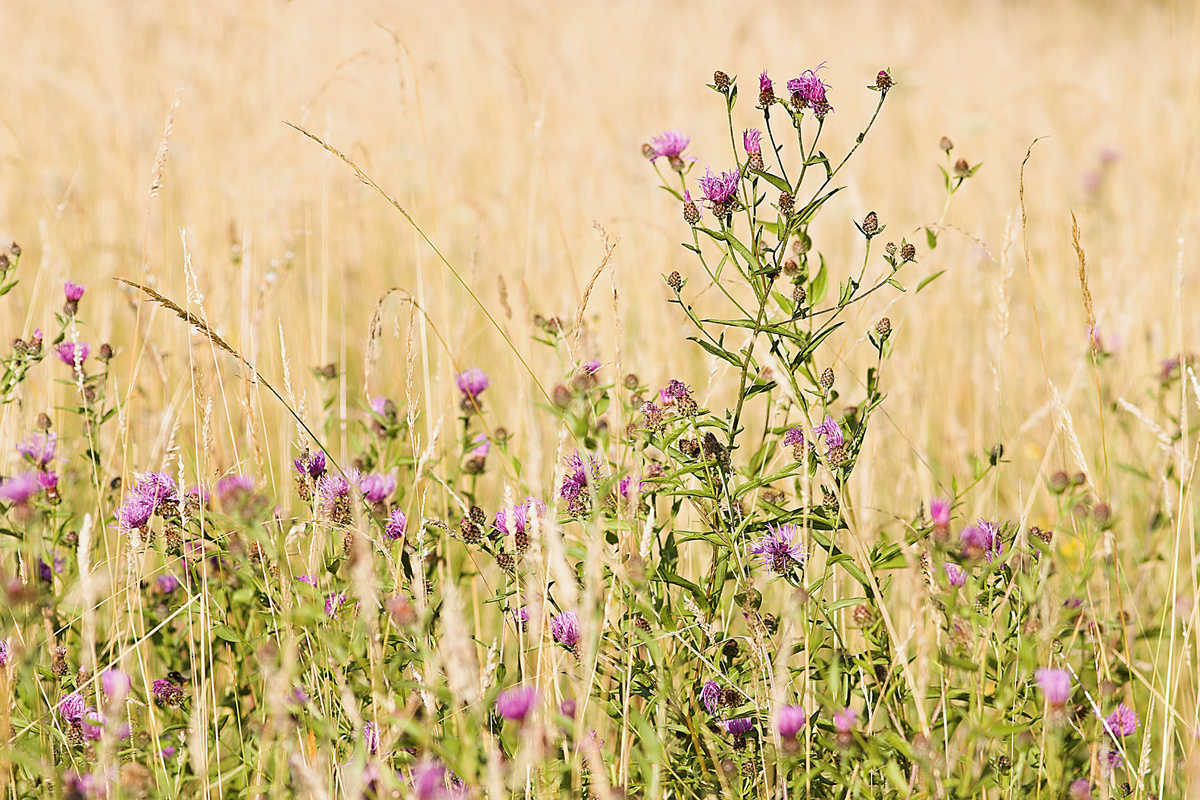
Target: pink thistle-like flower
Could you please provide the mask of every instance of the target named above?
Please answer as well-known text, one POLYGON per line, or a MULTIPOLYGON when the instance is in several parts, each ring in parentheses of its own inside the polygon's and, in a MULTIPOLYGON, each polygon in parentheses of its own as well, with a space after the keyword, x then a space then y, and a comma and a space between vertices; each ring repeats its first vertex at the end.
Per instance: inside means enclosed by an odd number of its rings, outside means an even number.
POLYGON ((932 520, 935 526, 942 527, 948 527, 950 522, 950 515, 951 509, 950 502, 942 499, 935 498, 930 500, 930 512, 932 520))
POLYGON ((41 486, 34 475, 26 473, 8 479, 0 483, 0 500, 4 500, 19 506, 27 506, 30 499, 41 491, 41 486))
POLYGON ((455 382, 459 390, 463 395, 465 400, 475 401, 491 384, 490 379, 484 371, 476 366, 459 373, 455 376, 455 382))
POLYGON ((367 501, 373 504, 383 503, 395 490, 397 482, 395 476, 372 473, 360 479, 359 488, 367 501))
POLYGON ((677 130, 669 130, 652 137, 650 144, 653 152, 650 158, 652 163, 659 158, 676 159, 695 161, 695 158, 683 156, 683 152, 690 143, 690 137, 677 130))
POLYGON ((479 433, 473 438, 472 443, 475 446, 470 450, 469 454, 472 458, 484 460, 490 454, 491 446, 491 442, 485 433, 479 433))
POLYGON ((840 427, 831 415, 827 415, 824 421, 813 429, 812 433, 814 438, 820 436, 824 436, 827 449, 831 449, 844 445, 844 435, 840 427))
POLYGON ((809 557, 801 538, 801 534, 794 524, 789 523, 781 525, 768 525, 768 533, 751 543, 748 548, 749 553, 760 557, 763 566, 780 575, 785 574, 794 562, 802 568, 809 557))
POLYGON ((817 72, 827 66, 823 63, 815 69, 807 70, 798 77, 788 81, 787 87, 792 97, 792 102, 802 108, 807 107, 811 108, 818 119, 822 119, 834 110, 829 103, 826 94, 829 87, 820 78, 817 72))
POLYGON ((719 706, 720 696, 720 686, 716 681, 710 680, 703 685, 700 694, 700 698, 706 709, 711 714, 715 714, 719 706))
POLYGON ((164 575, 157 578, 156 583, 160 591, 165 594, 169 594, 175 591, 181 585, 178 579, 171 575, 164 575))
POLYGON ((374 722, 366 722, 363 727, 363 738, 366 749, 369 754, 378 754, 381 745, 378 725, 374 722))
POLYGON ((857 725, 858 714, 856 710, 848 707, 834 714, 832 719, 835 730, 838 734, 843 736, 851 734, 857 725))
POLYGON ((495 709, 500 716, 511 721, 524 722, 537 704, 537 689, 533 686, 522 686, 503 691, 498 696, 495 702, 495 709))
POLYGON ((1121 702, 1108 718, 1103 719, 1105 729, 1114 739, 1131 735, 1136 732, 1139 722, 1136 712, 1125 704, 1121 702))
POLYGON ((118 702, 130 692, 132 684, 130 676, 118 668, 110 668, 101 674, 101 687, 106 695, 118 702))
POLYGON ((973 525, 963 530, 960 534, 960 539, 964 546, 965 555, 977 557, 983 554, 989 563, 995 558, 1001 556, 1003 549, 1003 544, 998 526, 990 521, 980 519, 973 525))
POLYGON ((787 430, 784 435, 783 442, 784 446, 794 447, 798 445, 803 445, 805 441, 803 427, 797 426, 787 430))
POLYGON ((950 562, 946 562, 943 566, 946 575, 950 585, 954 587, 962 586, 966 583, 967 572, 960 565, 950 562))
POLYGON ((465 788, 442 764, 432 761, 424 761, 412 768, 411 781, 413 792, 413 797, 417 800, 449 800, 466 796, 465 788))
POLYGON ((407 525, 407 519, 405 513, 399 509, 392 510, 384 527, 387 535, 391 540, 395 541, 404 537, 407 525))
POLYGON ((1066 670, 1050 668, 1038 668, 1034 674, 1035 678, 1047 702, 1054 707, 1063 707, 1069 698, 1072 690, 1071 674, 1066 670))
POLYGON ((545 513, 546 507, 545 503, 536 498, 529 496, 518 505, 510 506, 496 513, 493 524, 493 528, 498 534, 503 535, 510 532, 514 534, 526 533, 531 519, 535 516, 539 517, 545 513))
POLYGON ((741 176, 739 171, 735 169, 718 174, 713 172, 710 167, 700 179, 700 185, 704 198, 714 210, 720 207, 727 207, 729 203, 735 201, 740 184, 741 176))
POLYGON ((70 280, 67 280, 64 285, 64 296, 67 301, 76 303, 81 299, 85 292, 85 287, 70 280))
POLYGON ((719 724, 726 732, 738 737, 744 736, 752 732, 754 727, 754 719, 748 718, 738 718, 722 721, 719 724))
POLYGON ((216 489, 216 494, 222 503, 234 503, 253 492, 255 487, 255 482, 252 477, 237 474, 224 477, 217 482, 216 489))
POLYGON ((83 717, 87 709, 85 701, 80 692, 76 691, 69 694, 60 699, 56 707, 63 720, 72 725, 82 725, 83 717))
POLYGON ((337 618, 340 609, 346 600, 346 594, 339 592, 333 592, 328 595, 325 601, 325 612, 328 618, 337 618))
POLYGON ((572 610, 567 610, 554 617, 551 623, 551 631, 556 641, 569 648, 575 647, 581 640, 580 624, 577 614, 572 610))
POLYGON ((82 365, 90 353, 90 346, 85 342, 67 342, 60 343, 56 349, 56 354, 63 363, 74 368, 78 365, 82 365))
POLYGON ((792 740, 805 725, 807 721, 807 716, 803 708, 798 706, 782 706, 777 712, 777 728, 782 738, 792 740))
POLYGON ((55 457, 57 450, 58 438, 57 433, 52 431, 47 433, 34 433, 18 444, 16 448, 19 454, 28 460, 40 470, 45 470, 49 464, 55 457))
POLYGON ((743 143, 745 151, 748 155, 762 155, 761 140, 762 132, 756 129, 746 129, 743 135, 743 143))
POLYGON ((1069 800, 1093 800, 1091 785, 1087 779, 1079 779, 1071 783, 1068 792, 1069 800))

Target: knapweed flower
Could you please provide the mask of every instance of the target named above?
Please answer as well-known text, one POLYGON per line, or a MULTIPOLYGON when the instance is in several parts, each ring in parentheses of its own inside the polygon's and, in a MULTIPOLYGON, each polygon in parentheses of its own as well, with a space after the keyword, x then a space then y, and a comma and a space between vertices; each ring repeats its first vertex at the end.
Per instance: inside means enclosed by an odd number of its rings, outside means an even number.
POLYGON ((321 450, 303 457, 298 457, 293 460, 293 464, 297 473, 301 475, 306 475, 314 480, 318 479, 325 474, 327 461, 325 454, 321 450))
POLYGON ((93 741, 99 740, 102 736, 104 719, 95 708, 89 707, 85 711, 81 723, 83 732, 85 739, 93 741))
POLYGON ((406 532, 407 520, 405 513, 399 509, 393 509, 389 515, 384 527, 387 536, 394 541, 403 538, 406 532))
POLYGON ((1113 738, 1118 738, 1128 736, 1136 732, 1139 723, 1136 712, 1122 702, 1109 716, 1103 720, 1105 728, 1113 738))
POLYGON ((411 775, 412 795, 416 800, 453 800, 467 796, 466 788, 463 782, 441 764, 435 761, 424 761, 413 767, 411 775))
POLYGON ((533 686, 524 686, 506 690, 500 693, 495 702, 496 712, 502 717, 511 721, 524 722, 537 704, 537 689, 533 686))
POLYGON ((77 302, 81 299, 85 292, 85 287, 70 280, 67 280, 64 285, 64 296, 67 301, 77 302))
POLYGON ((1061 707, 1066 703, 1070 696, 1072 689, 1071 675, 1067 670, 1051 668, 1040 668, 1035 670, 1034 677, 1047 703, 1056 708, 1061 707))
POLYGON ((499 536, 511 533, 515 536, 526 533, 531 520, 534 516, 541 516, 546 510, 545 503, 531 496, 518 505, 511 506, 496 512, 493 523, 493 528, 499 536))
POLYGON ((694 161, 694 158, 684 158, 683 153, 690 143, 690 137, 677 130, 669 130, 661 133, 651 138, 650 146, 651 150, 650 159, 652 163, 661 158, 667 158, 672 168, 681 172, 685 161, 694 161))
POLYGON ((772 81, 769 77, 766 69, 761 74, 759 80, 759 87, 760 91, 759 98, 759 105, 762 107, 769 107, 775 100, 773 85, 772 81))
POLYGON ((684 400, 689 399, 691 395, 691 389, 681 381, 675 379, 671 379, 663 390, 660 390, 660 397, 665 404, 673 403, 684 400))
POLYGON ((339 610, 346 600, 346 594, 339 592, 333 592, 328 595, 325 601, 325 612, 328 618, 337 618, 339 610))
POLYGON ((485 372, 477 366, 456 374, 455 382, 459 390, 463 395, 464 406, 471 406, 485 390, 491 385, 491 381, 485 372))
POLYGON ((1068 797, 1072 800, 1093 800, 1090 782, 1086 779, 1079 779, 1071 783, 1068 792, 1068 797))
POLYGON ((87 708, 86 703, 80 692, 76 691, 62 697, 57 705, 57 710, 64 721, 71 725, 78 725, 82 724, 84 714, 87 708))
POLYGON ((17 452, 40 470, 45 470, 56 454, 58 439, 56 432, 43 433, 39 432, 31 435, 17 445, 17 452))
POLYGON ((568 504, 568 510, 574 514, 580 514, 585 510, 589 496, 588 486, 591 480, 601 478, 602 470, 600 461, 595 456, 589 456, 586 464, 577 452, 567 463, 567 471, 563 478, 560 490, 560 495, 568 504))
POLYGON ((377 724, 373 722, 366 722, 363 728, 363 737, 365 746, 368 753, 373 754, 377 754, 380 749, 380 736, 377 724))
POLYGON ((125 502, 116 509, 116 520, 115 527, 126 532, 144 528, 148 525, 155 511, 155 505, 152 500, 135 493, 126 497, 125 502))
POLYGON ((965 554, 970 557, 985 556, 989 563, 995 558, 1002 554, 1003 546, 998 525, 989 521, 980 519, 973 525, 963 530, 960 534, 960 539, 963 543, 965 554))
POLYGON ((491 446, 491 442, 485 433, 478 433, 472 440, 473 447, 469 452, 470 457, 476 459, 483 460, 490 454, 491 446))
POLYGON ((718 724, 727 732, 735 736, 744 736, 752 732, 754 727, 754 719, 748 718, 738 718, 722 721, 718 724))
POLYGON ((168 679, 159 679, 152 682, 151 690, 154 702, 161 707, 175 707, 180 706, 184 698, 184 691, 180 686, 168 679))
POLYGON ((950 585, 954 587, 962 586, 966 583, 967 572, 960 565, 950 562, 946 562, 943 566, 947 578, 950 585))
POLYGON ((395 490, 397 482, 395 476, 372 473, 360 479, 359 488, 366 500, 374 505, 384 502, 395 490))
POLYGON ((528 606, 522 606, 521 608, 513 609, 510 613, 514 623, 521 631, 525 630, 530 618, 530 612, 528 606))
POLYGON ((165 594, 169 594, 175 591, 180 585, 179 580, 173 576, 169 575, 158 576, 156 583, 159 589, 165 594))
MULTIPOLYGON (((694 226, 700 221, 701 217, 700 211, 691 195, 689 190, 685 189, 684 196, 683 217, 688 224, 694 226)), ((682 281, 670 284, 677 291, 682 288, 682 281)))
POLYGON ((216 488, 216 494, 222 503, 233 503, 253 492, 256 483, 252 477, 238 474, 226 476, 218 481, 216 488))
POLYGON ((813 428, 812 433, 813 437, 824 436, 827 452, 836 448, 844 445, 844 435, 836 420, 832 416, 827 415, 824 421, 819 425, 813 428))
POLYGON ((787 86, 793 105, 799 108, 807 107, 812 109, 818 120, 822 119, 834 110, 829 103, 826 94, 829 86, 822 81, 818 74, 818 70, 823 69, 826 65, 823 63, 813 70, 807 70, 798 77, 788 81, 787 86))
POLYGON ((748 166, 752 169, 762 171, 765 165, 764 164, 761 145, 761 140, 762 132, 756 129, 746 129, 743 134, 743 145, 748 158, 748 166))
POLYGON ((618 488, 618 496, 629 503, 636 503, 644 492, 645 488, 645 483, 642 479, 637 479, 631 476, 626 476, 619 481, 618 488))
POLYGON ((59 475, 54 472, 42 472, 40 471, 36 473, 35 478, 40 488, 50 494, 55 494, 59 480, 59 475))
POLYGON ((85 342, 67 342, 60 343, 56 349, 56 354, 63 363, 74 368, 78 365, 82 365, 90 353, 90 346, 85 342))
POLYGON ((359 475, 357 470, 351 469, 346 472, 345 476, 329 473, 322 476, 317 482, 317 492, 322 505, 331 519, 335 524, 344 525, 349 524, 352 520, 352 506, 349 494, 351 487, 359 482, 359 475))
POLYGON ((308 574, 302 574, 296 578, 297 581, 311 586, 315 588, 317 585, 317 581, 316 577, 308 574))
POLYGON ((130 676, 118 668, 109 668, 102 673, 100 682, 105 695, 118 702, 124 698, 130 691, 132 684, 130 676))
POLYGON ((1115 748, 1110 748, 1100 754, 1099 758, 1102 774, 1109 777, 1115 771, 1124 765, 1124 757, 1120 751, 1115 748))
POLYGON ((0 638, 0 667, 5 667, 12 661, 12 654, 10 637, 0 638))
POLYGON ((858 715, 857 711, 851 708, 847 707, 833 715, 832 719, 835 730, 838 734, 843 736, 850 735, 854 730, 857 724, 858 715))
POLYGON ((53 575, 62 573, 65 566, 65 557, 57 554, 52 557, 53 567, 39 557, 37 558, 38 564, 39 576, 44 582, 49 583, 53 581, 53 575))
POLYGON ((935 526, 939 528, 948 528, 950 521, 950 515, 951 509, 949 501, 935 498, 930 500, 930 512, 932 521, 935 526))
POLYGON ((798 426, 788 429, 785 433, 783 439, 783 444, 790 447, 803 446, 805 439, 803 428, 798 426))
POLYGON ((29 503, 30 499, 41 491, 41 486, 34 475, 26 473, 12 477, 0 483, 0 500, 4 500, 19 506, 25 506, 29 503))
POLYGON ((777 713, 777 728, 782 738, 792 740, 805 725, 807 721, 807 716, 803 708, 798 706, 782 706, 777 713))
POLYGON ((700 698, 706 709, 711 714, 715 714, 719 707, 721 690, 719 685, 716 681, 710 680, 703 685, 700 694, 700 698))
POLYGON ((581 638, 579 618, 573 610, 567 610, 554 617, 551 623, 551 631, 556 641, 570 649, 575 649, 579 643, 581 638))
POLYGON ((800 533, 795 525, 789 523, 781 525, 768 525, 768 533, 749 545, 748 553, 759 556, 763 565, 779 575, 786 574, 794 562, 802 568, 809 556, 800 538, 800 533))
POLYGON ((705 175, 699 179, 700 185, 703 195, 714 215, 719 219, 726 217, 735 209, 741 177, 740 172, 736 169, 718 174, 707 168, 705 175))

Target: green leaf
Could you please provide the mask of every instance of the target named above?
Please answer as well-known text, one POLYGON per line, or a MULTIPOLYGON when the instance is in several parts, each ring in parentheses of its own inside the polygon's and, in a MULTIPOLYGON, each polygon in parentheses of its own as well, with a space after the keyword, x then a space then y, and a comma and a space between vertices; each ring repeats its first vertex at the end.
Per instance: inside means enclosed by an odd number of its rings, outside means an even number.
POLYGON ((890 285, 897 289, 901 292, 906 292, 905 287, 901 284, 894 278, 888 278, 886 282, 890 285))
POLYGON ((791 192, 791 186, 782 178, 760 170, 750 170, 751 174, 761 177, 781 192, 791 192))
POLYGON ((943 269, 924 279, 919 283, 914 293, 919 293, 923 288, 932 282, 947 271, 943 269))
POLYGON ((752 267, 757 266, 757 262, 750 250, 734 236, 730 232, 726 232, 722 238, 744 259, 748 266, 752 267))
POLYGON ((827 337, 844 324, 844 322, 838 322, 818 332, 806 345, 793 362, 793 369, 797 368, 800 364, 804 362, 827 337))
POLYGON ((811 282, 808 292, 808 301, 810 306, 815 306, 821 302, 826 296, 828 289, 828 270, 823 255, 818 254, 820 259, 820 267, 816 276, 811 282))
POLYGON ((936 249, 937 244, 937 235, 931 228, 927 227, 925 229, 927 245, 930 250, 936 249))
POLYGON ((714 356, 726 361, 736 367, 740 368, 742 364, 733 354, 697 337, 688 337, 688 340, 696 343, 709 353, 714 356))

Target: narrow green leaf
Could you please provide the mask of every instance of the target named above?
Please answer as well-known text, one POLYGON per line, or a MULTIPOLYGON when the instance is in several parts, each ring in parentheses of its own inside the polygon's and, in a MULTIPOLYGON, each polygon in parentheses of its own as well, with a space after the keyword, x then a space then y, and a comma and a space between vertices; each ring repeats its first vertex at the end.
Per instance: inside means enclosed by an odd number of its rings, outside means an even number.
POLYGON ((743 364, 733 354, 729 352, 717 347, 711 343, 696 337, 688 337, 689 341, 695 342, 712 355, 726 361, 732 365, 740 368, 743 364))
POLYGON ((918 285, 914 293, 919 293, 922 289, 944 273, 947 270, 941 270, 922 280, 918 285))
POLYGON ((823 255, 818 254, 820 259, 820 267, 816 276, 811 282, 808 292, 808 301, 811 306, 815 306, 824 300, 828 290, 828 270, 823 255))

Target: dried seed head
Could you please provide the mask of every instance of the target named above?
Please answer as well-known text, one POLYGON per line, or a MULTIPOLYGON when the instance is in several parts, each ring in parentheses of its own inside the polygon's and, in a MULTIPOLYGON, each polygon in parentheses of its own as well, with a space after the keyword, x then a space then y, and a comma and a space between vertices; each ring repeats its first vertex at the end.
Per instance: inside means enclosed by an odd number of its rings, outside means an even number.
POLYGON ((640 384, 637 374, 629 373, 623 378, 623 385, 628 389, 632 390, 637 388, 640 384))
POLYGON ((869 606, 865 604, 860 604, 855 606, 853 613, 854 623, 861 627, 865 627, 869 625, 874 621, 875 615, 874 610, 869 606))
POLYGON ((781 214, 785 217, 789 217, 793 214, 794 208, 794 197, 792 193, 788 192, 781 192, 778 203, 778 207, 781 214))
POLYGON ((465 544, 476 544, 483 539, 483 531, 480 525, 474 522, 469 518, 463 518, 460 524, 460 535, 465 544))
POLYGON ((51 670, 54 675, 58 677, 63 677, 70 671, 67 661, 66 655, 67 651, 65 646, 55 646, 52 656, 51 670))
POLYGON ((882 338, 887 338, 890 334, 892 330, 892 326, 889 317, 883 317, 876 323, 876 333, 882 338))
POLYGON ((952 150, 954 146, 951 140, 948 137, 944 136, 940 138, 939 146, 944 152, 948 153, 952 150))
POLYGON ((838 502, 836 494, 829 489, 828 487, 822 486, 822 495, 823 505, 836 510, 838 507, 838 502))
POLYGON ((682 277, 678 271, 673 271, 666 277, 666 283, 673 291, 678 292, 682 289, 683 283, 682 277))
POLYGON ((691 198, 688 196, 684 203, 683 210, 683 217, 688 225, 695 226, 700 220, 701 216, 699 208, 691 198))
POLYGON ((820 385, 827 391, 833 387, 835 380, 835 373, 831 367, 827 367, 820 375, 820 385))
POLYGON ((1029 535, 1037 538, 1047 545, 1051 544, 1053 537, 1053 530, 1044 530, 1037 526, 1032 526, 1029 532, 1029 535))
POLYGON ((897 245, 893 242, 888 242, 885 248, 886 254, 890 257, 894 257, 897 252, 897 245))
POLYGON ((700 444, 696 439, 692 438, 679 439, 678 445, 679 449, 688 457, 694 459, 698 458, 700 454, 700 444))
MULTIPOLYGON (((725 687, 720 690, 718 697, 718 701, 722 706, 731 707, 735 707, 741 704, 741 693, 737 690, 731 687, 725 687)), ((726 643, 726 647, 731 641, 735 646, 735 655, 736 653, 736 640, 730 640, 726 643)))
POLYGON ((496 555, 497 565, 503 570, 507 572, 511 572, 515 571, 516 563, 516 558, 513 554, 505 552, 501 552, 496 555))
POLYGON ((654 147, 648 143, 643 143, 641 150, 643 156, 649 160, 654 159, 657 153, 654 147))
POLYGON ((52 422, 50 418, 46 413, 43 412, 39 414, 36 423, 36 428, 41 431, 48 431, 52 426, 52 422))
POLYGON ((798 261, 794 258, 790 257, 783 263, 783 274, 789 277, 793 277, 799 273, 799 266, 798 261))
POLYGON ((100 345, 97 356, 99 360, 105 363, 109 362, 112 358, 114 354, 113 350, 110 344, 106 342, 100 345))
POLYGON ((862 231, 868 238, 879 232, 879 223, 877 213, 871 210, 865 217, 861 225, 862 231))
POLYGON ((740 645, 736 639, 727 639, 722 647, 722 654, 726 657, 732 659, 736 657, 740 650, 740 645))
POLYGON ((727 93, 731 87, 732 83, 730 77, 724 72, 720 70, 714 71, 713 82, 717 90, 723 93, 727 93))
POLYGON ((803 305, 806 301, 807 297, 806 290, 803 285, 796 285, 793 291, 792 300, 799 306, 803 305))
POLYGON ((906 263, 915 261, 916 255, 916 246, 910 243, 906 243, 901 246, 899 253, 901 260, 906 263))
POLYGON ((954 170, 956 177, 964 178, 969 176, 971 169, 969 162, 964 158, 960 158, 955 162, 954 170))
POLYGON ((471 521, 477 525, 483 525, 487 519, 486 514, 482 508, 476 505, 472 505, 469 510, 469 516, 471 521))
POLYGON ((894 81, 887 69, 878 71, 875 82, 874 88, 881 92, 885 93, 894 86, 894 81))

